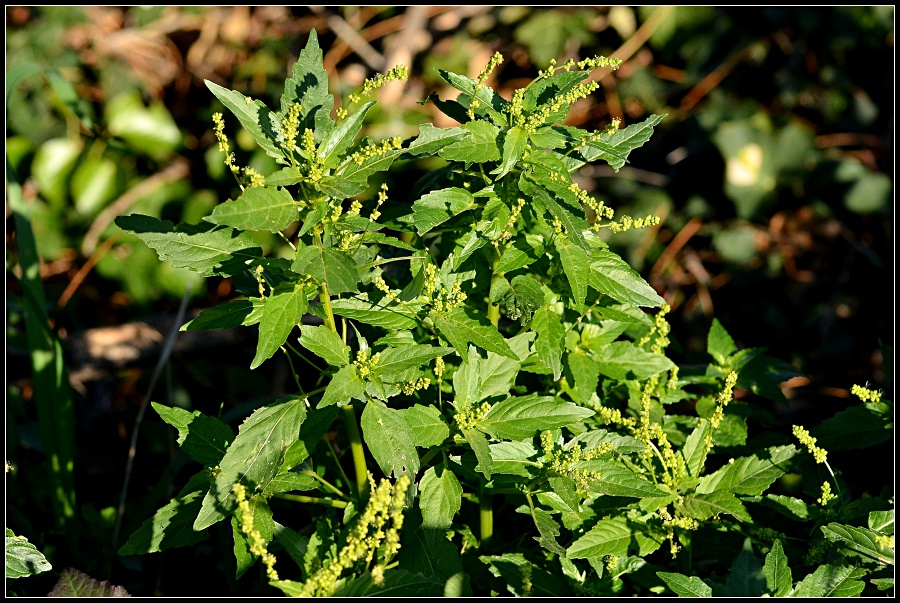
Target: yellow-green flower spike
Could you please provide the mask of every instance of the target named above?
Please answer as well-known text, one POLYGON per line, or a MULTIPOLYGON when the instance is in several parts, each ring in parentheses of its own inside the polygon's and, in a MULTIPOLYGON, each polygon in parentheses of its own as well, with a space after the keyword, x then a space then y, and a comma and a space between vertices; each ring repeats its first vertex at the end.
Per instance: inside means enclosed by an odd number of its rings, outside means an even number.
POLYGON ((792 429, 793 435, 798 439, 800 443, 807 447, 808 451, 812 454, 817 464, 818 463, 825 463, 827 458, 827 451, 817 446, 816 443, 817 439, 811 436, 808 431, 801 426, 794 425, 792 429))
POLYGON ((882 395, 881 393, 858 385, 853 385, 851 388, 851 393, 859 398, 863 402, 872 402, 876 403, 881 401, 882 395))

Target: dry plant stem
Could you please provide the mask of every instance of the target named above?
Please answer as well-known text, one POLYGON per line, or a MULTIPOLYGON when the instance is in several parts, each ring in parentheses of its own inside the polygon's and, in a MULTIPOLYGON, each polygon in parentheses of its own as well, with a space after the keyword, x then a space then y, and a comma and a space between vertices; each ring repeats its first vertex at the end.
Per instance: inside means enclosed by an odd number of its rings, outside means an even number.
POLYGON ((139 430, 153 391, 171 354, 179 332, 179 326, 182 324, 190 297, 191 289, 188 284, 179 308, 174 327, 168 336, 155 368, 140 408, 136 417, 129 448, 125 471, 125 476, 112 537, 112 546, 117 549, 118 538, 125 509, 125 505, 136 449, 139 430))

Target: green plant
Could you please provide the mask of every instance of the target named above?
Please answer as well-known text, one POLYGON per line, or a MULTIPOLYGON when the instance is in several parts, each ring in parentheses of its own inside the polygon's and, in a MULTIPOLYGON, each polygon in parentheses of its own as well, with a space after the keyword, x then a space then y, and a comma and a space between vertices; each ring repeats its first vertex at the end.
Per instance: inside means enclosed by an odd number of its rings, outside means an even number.
POLYGON ((230 277, 244 297, 207 310, 182 328, 192 330, 259 325, 254 368, 281 352, 292 365, 298 392, 256 408, 235 433, 224 422, 199 412, 153 404, 160 417, 179 431, 178 443, 203 468, 120 548, 122 556, 196 544, 218 523, 229 518, 238 578, 260 559, 267 583, 291 595, 570 594, 827 595, 892 590, 893 504, 890 492, 855 499, 816 445, 851 429, 862 435, 849 445, 869 446, 892 438, 892 405, 874 392, 859 390, 864 401, 812 430, 795 430, 808 456, 789 433, 749 435, 749 425, 767 425, 773 418, 752 404, 753 395, 783 401, 779 384, 797 372, 758 348, 740 350, 717 320, 708 334, 709 366, 680 367, 668 357, 667 304, 598 234, 656 225, 657 218, 621 216, 583 191, 571 177, 583 165, 602 160, 618 171, 665 116, 591 132, 562 124, 572 104, 598 87, 590 72, 619 66, 603 57, 551 66, 507 101, 484 83, 502 58, 496 54, 476 80, 438 69, 439 76, 461 93, 455 100, 428 99, 462 125, 445 129, 423 123, 415 139, 355 140, 374 101, 361 102, 374 89, 405 74, 403 67, 370 80, 336 112, 314 31, 285 86, 279 110, 207 81, 209 89, 281 168, 268 176, 235 164, 221 114, 214 117, 220 147, 242 190, 237 198, 218 205, 203 223, 178 225, 140 214, 118 218, 117 225, 143 239, 163 259, 205 276, 230 277), (425 165, 427 172, 411 189, 412 203, 395 200, 377 178, 403 160, 425 165), (265 257, 252 232, 276 233, 290 244, 291 257, 265 257), (736 386, 751 396, 733 401, 736 386))

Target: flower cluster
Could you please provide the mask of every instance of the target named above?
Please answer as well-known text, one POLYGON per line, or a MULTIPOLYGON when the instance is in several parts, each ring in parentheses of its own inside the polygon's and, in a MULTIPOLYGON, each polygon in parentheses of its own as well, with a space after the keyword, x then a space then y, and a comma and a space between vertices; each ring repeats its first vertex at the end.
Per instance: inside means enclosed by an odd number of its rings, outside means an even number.
POLYGON ((242 532, 247 536, 250 544, 250 552, 261 559, 266 567, 267 577, 271 580, 279 580, 278 575, 274 567, 276 561, 275 556, 266 550, 266 543, 258 530, 254 526, 254 516, 250 507, 250 503, 246 496, 246 487, 239 483, 235 483, 232 488, 238 507, 238 512, 236 516, 242 532))
POLYGON ((378 364, 380 360, 380 355, 376 353, 370 356, 370 349, 364 350, 357 350, 356 359, 353 364, 357 369, 359 376, 364 379, 370 375, 378 364))
POLYGON ((512 230, 515 225, 517 219, 525 205, 525 200, 519 197, 511 209, 510 216, 505 225, 504 230, 501 234, 498 240, 493 241, 492 245, 496 248, 505 243, 512 238, 512 230))
POLYGON ((821 495, 816 501, 823 507, 827 506, 830 501, 838 497, 832 493, 831 488, 830 482, 826 481, 823 482, 821 489, 821 495))
POLYGON ((234 153, 230 149, 230 145, 227 137, 224 132, 224 121, 222 113, 217 112, 212 115, 215 134, 218 141, 219 150, 225 154, 225 164, 233 173, 237 173, 240 169, 236 166, 234 153))
POLYGON ((818 463, 827 463, 827 451, 817 446, 816 443, 817 439, 811 436, 808 431, 801 426, 795 424, 792 429, 793 435, 798 439, 800 443, 807 447, 808 451, 812 454, 817 464, 818 463))
POLYGON ((668 304, 664 304, 654 318, 654 325, 642 339, 638 342, 637 346, 642 346, 648 343, 653 339, 653 343, 650 349, 651 353, 662 353, 669 343, 668 335, 671 329, 669 324, 665 317, 672 310, 668 304))
POLYGON ((402 392, 407 395, 411 395, 415 392, 421 390, 426 389, 430 386, 431 378, 424 378, 420 377, 409 381, 401 385, 402 392))
POLYGON ((601 474, 597 471, 583 469, 576 466, 579 462, 591 460, 612 450, 611 444, 604 443, 595 448, 584 451, 580 444, 576 443, 567 448, 563 448, 555 442, 551 431, 545 431, 541 433, 541 447, 544 452, 544 468, 552 474, 567 477, 573 480, 580 489, 587 489, 592 481, 601 479, 601 474))
POLYGON ((394 150, 399 150, 402 146, 402 136, 396 136, 391 138, 385 139, 380 143, 373 143, 366 146, 350 155, 350 158, 358 165, 362 165, 364 162, 373 158, 380 157, 394 150))
POLYGON ((470 406, 465 408, 454 416, 454 420, 460 429, 473 429, 478 421, 491 409, 491 403, 483 402, 479 407, 470 406))
POLYGON ((656 226, 660 223, 660 219, 658 216, 648 215, 644 218, 633 219, 632 217, 625 215, 617 222, 613 222, 606 225, 610 230, 611 232, 616 233, 624 232, 632 229, 632 228, 637 229, 656 226))
POLYGON ((485 82, 491 73, 497 66, 503 62, 503 57, 499 52, 495 52, 487 64, 478 75, 468 110, 468 115, 471 120, 475 120, 475 110, 480 106, 480 102, 477 98, 478 93, 483 87, 485 82))
POLYGON ((283 148, 290 153, 297 148, 296 140, 299 133, 300 115, 303 107, 298 103, 294 103, 290 107, 281 122, 281 129, 284 137, 283 148))
POLYGON ((384 86, 393 81, 406 81, 408 78, 408 68, 402 64, 390 69, 384 74, 377 74, 373 77, 365 80, 361 92, 349 95, 348 99, 352 103, 359 103, 363 97, 368 97, 374 91, 384 86))
POLYGON ((625 427, 633 427, 636 421, 634 417, 623 417, 620 410, 602 406, 598 406, 593 409, 597 412, 597 419, 601 425, 613 424, 616 425, 621 425, 625 427))
POLYGON ((863 402, 880 402, 882 397, 882 393, 857 385, 853 385, 851 388, 851 393, 859 398, 863 402))
POLYGON ((667 532, 666 537, 670 542, 670 552, 674 560, 682 547, 675 542, 675 528, 692 531, 699 528, 699 522, 695 519, 680 515, 672 516, 666 507, 662 507, 658 513, 667 532))
POLYGON ((705 439, 705 445, 707 453, 712 447, 713 431, 718 428, 724 418, 724 410, 733 397, 733 390, 736 384, 737 378, 737 372, 731 371, 726 378, 725 387, 718 394, 716 398, 716 406, 711 417, 709 419, 711 427, 705 439))
POLYGON ((403 523, 402 511, 405 503, 406 493, 411 483, 410 478, 405 474, 398 478, 392 486, 389 480, 382 480, 376 488, 371 473, 369 477, 373 487, 372 494, 363 512, 357 517, 355 525, 348 536, 345 544, 337 555, 327 566, 323 566, 305 582, 301 590, 301 596, 330 596, 334 591, 335 585, 343 572, 362 560, 367 565, 371 562, 380 548, 381 562, 371 569, 371 575, 376 585, 382 584, 384 571, 387 565, 400 548, 400 533, 403 523))

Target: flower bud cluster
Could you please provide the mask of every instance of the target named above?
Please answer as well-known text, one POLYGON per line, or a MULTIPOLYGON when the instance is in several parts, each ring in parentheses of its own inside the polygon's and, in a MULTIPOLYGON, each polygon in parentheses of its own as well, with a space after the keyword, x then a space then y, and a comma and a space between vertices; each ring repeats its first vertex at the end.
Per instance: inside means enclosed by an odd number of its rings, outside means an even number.
POLYGON ((427 389, 430 385, 430 378, 421 378, 411 380, 401 385, 401 389, 404 394, 410 395, 419 390, 427 389))
POLYGON ((625 427, 633 427, 636 422, 635 417, 623 417, 620 410, 602 406, 598 406, 594 409, 597 413, 597 418, 601 425, 612 424, 617 425, 621 425, 625 427))
POLYGON ((576 443, 567 448, 563 448, 554 442, 552 432, 544 430, 541 434, 541 446, 544 453, 544 468, 552 474, 567 477, 573 480, 579 489, 587 489, 592 481, 602 479, 600 472, 575 467, 579 462, 591 460, 613 449, 609 443, 584 451, 580 444, 576 443))
POLYGON ((225 154, 225 165, 234 173, 240 171, 235 162, 235 155, 230 150, 230 145, 227 137, 224 132, 224 121, 222 113, 217 112, 212 115, 212 119, 214 123, 214 129, 220 151, 225 154))
POLYGON ((724 410, 733 397, 733 390, 736 384, 737 378, 737 374, 734 370, 727 375, 724 389, 717 394, 715 410, 709 419, 711 428, 706 437, 705 444, 707 452, 712 449, 713 431, 718 428, 724 418, 724 410))
POLYGON ((830 482, 826 481, 823 482, 821 489, 821 495, 816 501, 823 507, 827 506, 830 501, 838 497, 832 493, 831 488, 830 482))
POLYGON ((284 139, 282 146, 289 153, 297 148, 296 140, 299 133, 300 115, 302 111, 302 106, 298 103, 293 103, 288 110, 286 114, 282 119, 281 124, 281 128, 284 139))
POLYGON ((853 385, 851 388, 851 393, 859 398, 863 402, 880 402, 882 397, 882 393, 857 385, 853 385))
POLYGON ((361 98, 370 96, 372 92, 394 81, 406 81, 408 78, 408 68, 402 64, 390 69, 384 74, 376 74, 375 76, 364 81, 362 90, 358 93, 351 94, 348 98, 351 103, 358 103, 363 99, 361 98))
POLYGON ((477 422, 491 409, 491 403, 483 402, 479 407, 471 406, 467 407, 458 413, 454 415, 454 420, 460 429, 471 429, 475 428, 477 422))
POLYGON ((792 429, 793 435, 798 439, 800 443, 807 447, 808 451, 812 454, 817 464, 818 463, 825 463, 827 458, 827 451, 821 448, 816 445, 817 439, 811 436, 808 431, 801 426, 795 424, 792 429))
POLYGON ((505 224, 504 231, 501 233, 500 238, 492 243, 495 249, 512 238, 512 230, 515 225, 517 219, 525 205, 525 200, 519 197, 511 209, 510 216, 505 224))
POLYGON ((617 222, 613 222, 606 225, 610 230, 611 232, 616 233, 624 232, 632 229, 632 228, 637 229, 656 226, 660 223, 660 219, 658 216, 648 215, 644 218, 633 219, 632 217, 625 215, 617 222))
POLYGON ((237 516, 241 531, 248 537, 250 553, 261 559, 266 567, 267 577, 271 580, 279 580, 278 574, 274 568, 276 560, 274 555, 268 552, 265 542, 260 533, 254 526, 254 516, 247 499, 245 486, 236 482, 232 487, 238 507, 237 516))
POLYGON ((350 157, 357 165, 361 165, 366 161, 373 158, 382 156, 393 150, 399 150, 402 146, 402 136, 396 136, 391 138, 385 139, 379 143, 372 143, 353 153, 350 157))
POLYGON ((359 376, 364 379, 370 375, 378 364, 380 360, 380 354, 377 353, 370 356, 370 349, 364 350, 357 350, 356 359, 353 364, 357 369, 359 376))
POLYGON ((477 78, 468 111, 469 118, 475 120, 475 111, 480 105, 480 101, 476 98, 478 93, 483 87, 485 82, 491 73, 497 66, 503 62, 503 57, 499 52, 495 52, 485 67, 480 72, 477 78))

